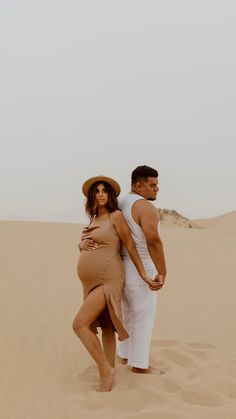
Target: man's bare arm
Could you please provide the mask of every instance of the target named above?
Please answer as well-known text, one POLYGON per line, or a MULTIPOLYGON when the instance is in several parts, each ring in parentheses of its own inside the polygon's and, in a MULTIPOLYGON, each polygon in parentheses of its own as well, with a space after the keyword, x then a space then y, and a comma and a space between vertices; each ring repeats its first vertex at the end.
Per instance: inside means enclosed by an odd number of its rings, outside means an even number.
POLYGON ((159 215, 156 208, 150 203, 145 201, 139 202, 138 215, 140 225, 143 231, 146 238, 147 243, 147 247, 151 258, 159 274, 165 278, 166 274, 166 266, 163 245, 158 231, 158 227, 159 215))
POLYGON ((146 273, 141 259, 137 251, 135 243, 132 237, 130 229, 124 217, 123 216, 121 211, 117 210, 111 214, 111 219, 114 226, 116 230, 118 235, 123 243, 126 247, 130 257, 134 264, 141 277, 149 286, 153 290, 157 290, 158 286, 146 273))

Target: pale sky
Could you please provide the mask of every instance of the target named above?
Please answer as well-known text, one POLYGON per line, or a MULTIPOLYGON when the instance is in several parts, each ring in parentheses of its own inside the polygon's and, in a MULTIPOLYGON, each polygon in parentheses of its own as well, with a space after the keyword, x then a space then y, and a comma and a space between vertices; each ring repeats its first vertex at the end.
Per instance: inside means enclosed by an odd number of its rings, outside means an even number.
POLYGON ((236 2, 227 0, 164 0, 160 1, 138 0, 65 0, 17 1, 2 0, 0 8, 0 53, 1 60, 0 119, 0 220, 23 220, 76 222, 85 221, 81 188, 84 179, 99 174, 112 176, 120 183, 123 195, 129 191, 131 171, 138 165, 147 164, 159 170, 160 193, 156 205, 162 208, 174 209, 189 218, 213 217, 236 209, 236 23, 236 2))

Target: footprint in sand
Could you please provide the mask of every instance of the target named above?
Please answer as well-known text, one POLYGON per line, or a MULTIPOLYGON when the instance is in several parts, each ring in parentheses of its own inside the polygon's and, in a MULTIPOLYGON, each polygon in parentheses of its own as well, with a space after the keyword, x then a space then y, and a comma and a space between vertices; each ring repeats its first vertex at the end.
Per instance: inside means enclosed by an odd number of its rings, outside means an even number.
POLYGON ((182 352, 170 349, 161 349, 160 353, 166 358, 169 360, 182 367, 191 367, 194 365, 194 361, 190 356, 185 354, 182 352))
POLYGON ((187 345, 192 348, 198 350, 196 349, 200 350, 215 349, 215 346, 210 344, 195 342, 188 342, 187 345))
POLYGON ((161 381, 159 381, 158 386, 158 388, 165 392, 170 393, 177 393, 181 388, 181 386, 177 383, 170 379, 166 377, 163 377, 161 381))
POLYGON ((188 342, 182 347, 184 352, 186 352, 191 356, 199 361, 207 361, 211 356, 212 358, 212 350, 215 349, 215 346, 210 344, 198 342, 188 342))
POLYGON ((160 355, 164 358, 166 363, 168 363, 168 365, 164 367, 167 372, 172 369, 174 368, 173 363, 178 367, 180 368, 179 372, 183 373, 186 377, 190 379, 194 379, 198 377, 200 375, 201 371, 200 367, 199 367, 198 363, 195 362, 194 358, 190 355, 180 351, 178 347, 178 350, 170 349, 161 349, 160 351, 160 355))
POLYGON ((185 350, 191 355, 199 360, 205 361, 209 359, 212 355, 211 349, 212 351, 216 347, 210 344, 195 342, 188 342, 185 346, 185 350))
POLYGON ((200 350, 195 350, 192 349, 188 350, 188 353, 192 355, 190 356, 193 356, 198 359, 204 361, 208 360, 210 356, 209 352, 204 351, 200 350))
POLYGON ((236 397, 236 382, 233 382, 232 380, 225 378, 224 381, 218 383, 215 387, 215 389, 225 396, 230 399, 235 399, 236 397))
POLYGON ((219 394, 207 392, 201 393, 202 392, 187 391, 183 391, 179 393, 181 398, 186 402, 190 404, 202 406, 206 406, 210 407, 215 406, 219 406, 223 405, 228 402, 221 396, 219 394))
POLYGON ((212 355, 213 354, 209 351, 215 349, 215 346, 211 345, 211 344, 195 342, 188 342, 185 346, 184 350, 188 353, 195 358, 196 358, 199 360, 205 361, 209 359, 212 355))
POLYGON ((171 375, 164 376, 158 383, 158 388, 168 393, 174 393, 189 405, 194 405, 210 407, 221 406, 229 403, 236 398, 236 358, 227 361, 227 354, 222 355, 216 351, 217 347, 211 344, 200 342, 192 342, 182 343, 172 340, 162 340, 154 342, 154 351, 158 353, 159 363, 165 363, 165 368, 171 371, 178 370, 178 383, 174 382, 171 375))
POLYGON ((166 348, 175 346, 179 345, 179 342, 175 340, 167 339, 161 339, 163 340, 153 341, 152 343, 152 347, 163 348, 163 347, 166 348))
POLYGON ((181 343, 175 340, 167 339, 157 341, 153 342, 154 350, 159 351, 159 365, 162 361, 163 366, 166 371, 173 369, 173 363, 182 368, 182 370, 189 379, 194 379, 200 375, 201 371, 201 365, 198 361, 207 361, 212 355, 212 351, 216 347, 214 345, 202 342, 193 342, 181 343), (168 363, 166 366, 166 361, 168 363))
POLYGON ((92 383, 96 380, 98 380, 98 371, 96 367, 97 366, 91 366, 87 368, 85 370, 76 377, 80 380, 80 379, 84 380, 82 381, 88 383, 92 383))

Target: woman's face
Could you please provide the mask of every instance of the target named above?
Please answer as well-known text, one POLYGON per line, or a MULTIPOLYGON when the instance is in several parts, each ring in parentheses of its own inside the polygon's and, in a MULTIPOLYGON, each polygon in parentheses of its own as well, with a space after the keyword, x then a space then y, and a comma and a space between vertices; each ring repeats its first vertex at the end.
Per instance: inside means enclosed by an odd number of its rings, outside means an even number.
POLYGON ((108 193, 104 184, 102 183, 100 184, 98 184, 95 190, 95 200, 98 207, 102 207, 107 205, 108 201, 108 193))

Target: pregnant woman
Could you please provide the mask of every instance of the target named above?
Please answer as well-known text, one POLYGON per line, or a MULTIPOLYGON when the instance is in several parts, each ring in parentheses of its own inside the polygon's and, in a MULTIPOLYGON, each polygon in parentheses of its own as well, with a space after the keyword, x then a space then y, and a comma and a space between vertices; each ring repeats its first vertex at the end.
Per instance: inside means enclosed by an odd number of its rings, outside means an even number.
POLYGON ((151 288, 155 286, 151 278, 147 276, 131 235, 130 230, 118 206, 117 198, 120 192, 120 186, 115 180, 104 176, 98 176, 89 179, 83 184, 82 191, 87 198, 86 205, 86 211, 90 220, 89 225, 84 228, 79 246, 81 251, 77 267, 78 275, 82 283, 84 295, 84 302, 73 322, 73 329, 97 364, 100 375, 100 384, 99 391, 110 391, 112 387, 115 373, 115 331, 121 341, 129 337, 122 324, 121 307, 121 294, 124 281, 124 268, 119 254, 121 242, 125 245, 141 277, 151 288), (102 346, 96 334, 98 325, 102 328, 102 346), (92 244, 88 246, 90 239, 92 244))

